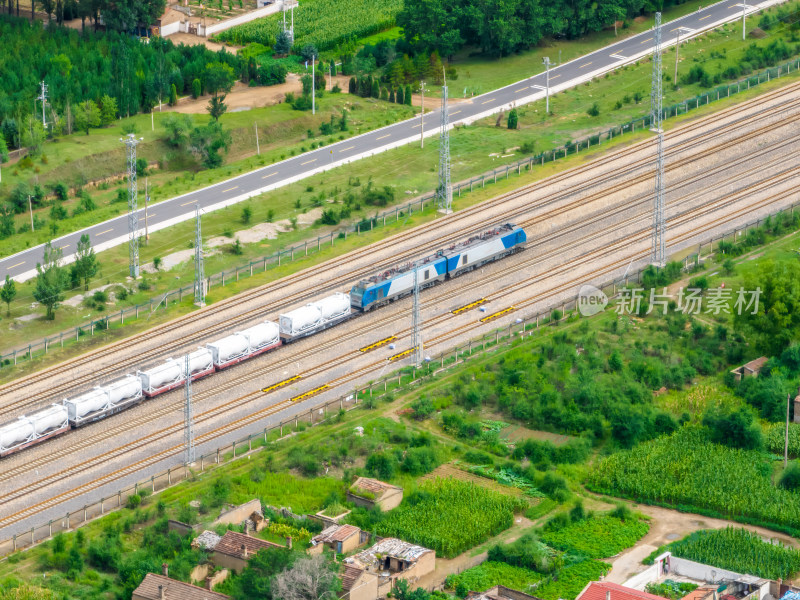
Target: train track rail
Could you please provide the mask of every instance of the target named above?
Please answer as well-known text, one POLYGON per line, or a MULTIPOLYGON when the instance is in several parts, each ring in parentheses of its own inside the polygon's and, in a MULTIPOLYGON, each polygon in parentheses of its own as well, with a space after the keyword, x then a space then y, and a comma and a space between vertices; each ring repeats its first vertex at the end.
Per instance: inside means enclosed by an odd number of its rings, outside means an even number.
MULTIPOLYGON (((102 462, 123 456, 167 435, 179 432, 182 426, 178 423, 151 432, 146 436, 70 468, 53 477, 34 482, 0 497, 0 505, 50 486, 55 479, 85 471, 102 462)), ((572 262, 598 260, 615 254, 622 248, 648 240, 650 228, 644 227, 635 233, 574 258, 571 262, 547 273, 536 275, 494 291, 486 297, 486 301, 504 297, 513 292, 538 285, 550 277, 566 273, 573 268, 572 262)), ((791 180, 792 168, 777 174, 771 172, 769 180, 762 180, 700 206, 688 209, 670 218, 670 230, 733 205, 747 197, 791 180)), ((145 424, 176 412, 180 403, 173 403, 154 413, 149 414, 138 423, 127 422, 76 448, 51 454, 35 463, 4 473, 4 477, 18 475, 54 460, 62 459, 74 452, 85 451, 88 447, 136 425, 145 424)), ((291 406, 293 401, 287 399, 208 432, 199 441, 204 441, 207 436, 218 437, 242 426, 291 406)), ((108 478, 115 479, 181 452, 183 446, 173 446, 147 458, 110 473, 95 481, 95 488, 107 482, 108 478)), ((266 395, 258 388, 227 404, 213 408, 198 415, 197 422, 201 423, 237 409, 266 395)), ((515 312, 569 290, 586 280, 586 276, 580 276, 516 303, 510 312, 515 312)), ((713 228, 736 219, 746 212, 786 199, 792 195, 793 190, 784 190, 743 207, 737 209, 705 228, 713 228)), ((565 247, 558 247, 544 256, 535 256, 512 266, 493 269, 489 277, 495 279, 502 275, 539 265, 559 253, 564 253, 565 247)), ((303 378, 308 379, 320 375, 337 366, 341 366, 364 354, 355 350, 346 356, 323 363, 304 373, 303 378)), ((328 388, 352 381, 386 363, 384 358, 348 371, 346 375, 329 381, 328 388)), ((465 290, 478 289, 485 285, 485 280, 481 279, 448 291, 425 303, 438 303, 462 294, 465 290)), ((465 326, 458 326, 453 329, 430 339, 429 344, 444 343, 464 332, 465 326)), ((702 226, 674 236, 669 241, 673 245, 700 233, 702 226)), ((626 257, 598 270, 597 275, 605 275, 626 264, 630 257, 626 257)), ((41 510, 68 499, 64 493, 36 506, 41 510)), ((428 319, 429 325, 456 317, 449 311, 428 319)), ((6 517, 12 521, 0 520, 0 528, 24 516, 26 509, 6 517)), ((569 243, 570 248, 579 247, 595 235, 590 234, 569 243)), ((575 225, 552 234, 550 238, 562 237, 575 229, 575 225)), ((225 385, 202 391, 202 397, 215 395, 225 385)), ((624 226, 642 219, 645 215, 635 215, 620 224, 624 226)), ((402 338, 409 334, 409 329, 395 333, 395 338, 402 338)), ((274 372, 275 366, 261 368, 259 374, 274 372)), ((303 354, 310 356, 319 352, 321 348, 317 347, 303 354)), ((289 361, 283 361, 285 367, 302 357, 295 356, 289 361)), ((679 203, 684 204, 691 198, 687 194, 679 203)), ((646 251, 633 256, 639 258, 648 255, 646 251)), ((339 345, 344 341, 338 338, 331 345, 339 345)), ((522 224, 528 227, 535 219, 531 219, 522 224)), ((393 319, 389 317, 381 320, 389 322, 393 319)), ((576 225, 585 227, 587 223, 576 225)))
MULTIPOLYGON (((19 413, 90 385, 95 382, 143 365, 187 345, 191 345, 283 308, 287 308, 287 297, 272 300, 269 304, 238 312, 236 318, 202 326, 204 320, 213 318, 229 308, 274 292, 329 269, 331 265, 329 261, 318 266, 306 269, 275 282, 271 282, 215 304, 192 315, 193 326, 201 325, 192 338, 184 339, 179 336, 156 347, 110 365, 91 369, 89 375, 49 386, 47 396, 34 395, 32 399, 25 397, 24 389, 40 384, 46 379, 57 379, 96 360, 98 356, 108 352, 120 353, 152 338, 152 332, 145 332, 64 362, 51 368, 0 387, 0 398, 12 395, 19 399, 4 403, 3 413, 19 413)), ((800 101, 790 98, 773 107, 735 119, 703 133, 690 135, 688 139, 674 144, 666 151, 669 157, 707 143, 710 138, 774 117, 776 113, 796 110, 800 105, 800 101)), ((589 172, 598 165, 583 165, 541 182, 537 182, 459 212, 448 218, 448 225, 469 219, 479 212, 492 209, 581 173, 589 172)), ((543 205, 556 203, 570 196, 578 196, 596 186, 629 175, 651 163, 648 159, 640 159, 597 180, 585 183, 567 192, 554 195, 544 201, 543 205)), ((774 123, 766 128, 750 132, 736 139, 670 163, 667 171, 682 169, 693 162, 779 127, 783 123, 774 123)), ((428 225, 424 225, 347 254, 349 262, 374 253, 384 246, 396 247, 426 233, 428 225)), ((424 247, 399 253, 390 263, 396 264, 460 239, 466 234, 461 230, 441 237, 424 247)), ((328 290, 354 281, 381 268, 372 264, 366 267, 353 269, 329 280, 328 290)), ((602 191, 606 196, 646 180, 651 176, 646 172, 602 191)), ((758 104, 777 98, 789 96, 800 88, 800 83, 774 91, 758 99, 758 104)), ((174 333, 187 325, 186 317, 166 323, 158 333, 159 337, 174 333)), ((319 287, 300 295, 291 295, 293 305, 321 294, 319 287)), ((640 151, 650 141, 644 141, 629 147, 622 156, 640 151)), ((692 132, 691 127, 684 127, 671 133, 670 138, 692 132)), ((570 204, 577 207, 586 200, 578 198, 570 204)))

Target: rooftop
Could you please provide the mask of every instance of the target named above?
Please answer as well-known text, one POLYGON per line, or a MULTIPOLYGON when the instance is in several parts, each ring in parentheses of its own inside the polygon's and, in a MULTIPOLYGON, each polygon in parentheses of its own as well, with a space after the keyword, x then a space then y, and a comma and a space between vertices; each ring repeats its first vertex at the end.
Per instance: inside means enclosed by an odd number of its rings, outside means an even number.
POLYGON ((212 531, 204 530, 201 534, 196 537, 192 544, 193 546, 208 550, 213 550, 222 538, 219 535, 212 531))
POLYGON ((360 533, 360 529, 358 527, 351 525, 331 525, 323 530, 320 534, 314 536, 313 541, 325 543, 340 542, 344 541, 356 534, 360 533))
POLYGON ((538 600, 536 597, 516 590, 511 589, 501 585, 498 585, 484 592, 469 592, 466 600, 538 600))
POLYGON ((268 548, 286 548, 284 546, 258 538, 249 536, 238 532, 231 531, 227 531, 214 548, 215 551, 231 556, 238 557, 242 557, 243 553, 242 549, 243 545, 247 552, 248 556, 257 553, 259 549, 268 548))
POLYGON ((342 575, 342 587, 343 591, 349 591, 352 587, 358 578, 363 572, 363 569, 352 565, 345 565, 344 571, 342 575))
POLYGON ((135 595, 152 600, 160 600, 159 586, 163 586, 164 593, 164 597, 170 600, 220 600, 229 599, 229 596, 215 592, 199 587, 172 579, 163 575, 148 573, 142 582, 134 592, 135 595))
POLYGON ((604 582, 590 582, 577 597, 576 600, 607 600, 607 592, 610 592, 610 600, 665 600, 660 596, 626 587, 618 584, 602 581, 604 582))
POLYGON ((469 248, 474 245, 481 243, 492 238, 510 233, 514 228, 513 224, 507 223, 508 224, 501 225, 469 238, 456 244, 449 246, 445 251, 446 254, 451 254, 458 253, 469 248))
POLYGON ((415 562, 424 554, 432 551, 432 550, 394 538, 386 538, 351 558, 365 566, 373 565, 378 561, 377 555, 399 559, 408 562, 415 562))
POLYGON ((396 486, 374 479, 363 477, 359 477, 352 486, 352 488, 357 488, 374 494, 377 501, 386 492, 390 490, 397 490, 402 491, 401 487, 396 486))

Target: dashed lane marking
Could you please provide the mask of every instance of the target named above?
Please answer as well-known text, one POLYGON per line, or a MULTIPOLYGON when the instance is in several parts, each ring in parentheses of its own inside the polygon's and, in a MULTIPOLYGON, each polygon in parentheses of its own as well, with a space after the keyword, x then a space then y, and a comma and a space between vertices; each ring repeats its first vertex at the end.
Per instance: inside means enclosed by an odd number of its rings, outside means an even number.
POLYGON ((181 204, 181 207, 196 203, 198 201, 194 200, 189 202, 181 204))
POLYGON ((265 179, 273 176, 277 174, 277 172, 273 172, 273 173, 263 176, 262 179, 265 179))
POLYGON ((339 153, 354 149, 355 147, 356 146, 351 146, 338 151, 341 152, 339 153))
POLYGON ((311 159, 311 160, 301 163, 301 166, 303 166, 311 163, 316 161, 318 159, 311 159))
POLYGON ((592 64, 592 62, 591 61, 579 66, 581 69, 588 66, 592 64))
POLYGON ((22 265, 25 264, 25 260, 21 262, 17 263, 14 265, 7 267, 7 270, 9 270, 22 265))
POLYGON ((108 229, 106 230, 105 230, 94 235, 99 236, 110 232, 114 229, 108 229))
POLYGON ((378 138, 376 139, 379 140, 384 139, 391 136, 391 134, 387 134, 378 138))
POLYGON ((644 40, 639 43, 642 44, 643 44, 653 40, 653 38, 651 37, 644 40))
POLYGON ((222 193, 226 193, 233 190, 237 189, 240 186, 235 186, 231 188, 229 188, 227 189, 222 191, 222 193))

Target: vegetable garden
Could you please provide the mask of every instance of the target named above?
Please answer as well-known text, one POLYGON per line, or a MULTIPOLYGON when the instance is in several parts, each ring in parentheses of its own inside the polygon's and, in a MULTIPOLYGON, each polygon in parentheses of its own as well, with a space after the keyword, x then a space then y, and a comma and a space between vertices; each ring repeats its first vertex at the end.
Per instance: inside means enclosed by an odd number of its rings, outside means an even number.
POLYGON ((473 547, 512 525, 515 510, 523 509, 526 504, 504 495, 466 482, 439 478, 423 482, 415 493, 406 498, 399 507, 387 514, 386 518, 377 525, 377 533, 382 536, 396 537, 434 549, 439 556, 451 558, 473 547))
POLYGON ((446 587, 455 590, 485 591, 499 584, 525 592, 532 586, 540 582, 544 576, 530 569, 510 565, 503 562, 487 561, 460 573, 447 576, 445 583, 446 587))
MULTIPOLYGON (((329 50, 351 39, 375 34, 394 26, 396 16, 404 6, 402 0, 303 0, 295 10, 294 21, 295 46, 301 47, 307 44, 314 44, 318 50, 329 50)), ((281 13, 236 26, 217 35, 218 40, 237 45, 243 45, 254 42, 272 46, 278 34, 282 30, 283 16, 281 13)))
POLYGON ((729 527, 721 530, 709 530, 699 531, 669 545, 668 549, 676 556, 744 574, 749 574, 768 579, 787 578, 800 570, 800 550, 766 542, 758 535, 745 529, 729 527))
POLYGON ((593 491, 635 499, 643 502, 673 506, 706 514, 718 515, 761 524, 791 533, 795 532, 800 522, 800 496, 796 493, 777 488, 771 481, 773 467, 771 455, 762 452, 730 448, 707 442, 703 428, 687 426, 673 434, 640 444, 631 450, 615 454, 601 461, 589 474, 588 485, 593 491))

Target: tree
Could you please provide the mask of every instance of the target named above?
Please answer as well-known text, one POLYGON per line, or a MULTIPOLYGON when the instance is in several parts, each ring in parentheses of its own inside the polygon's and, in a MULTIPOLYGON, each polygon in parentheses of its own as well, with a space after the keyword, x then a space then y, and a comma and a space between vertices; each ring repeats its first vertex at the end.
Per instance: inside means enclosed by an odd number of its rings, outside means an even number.
POLYGON ((0 131, 0 164, 4 163, 4 162, 8 161, 9 157, 8 145, 4 137, 0 131))
POLYGON ((40 121, 36 120, 31 117, 28 127, 23 129, 21 137, 22 146, 27 147, 33 155, 37 156, 41 154, 44 143, 46 139, 46 133, 40 121))
POLYGON ((204 82, 204 89, 215 96, 220 92, 228 93, 232 89, 235 79, 235 73, 233 68, 226 63, 218 62, 207 63, 203 74, 204 82))
POLYGON ((403 86, 399 86, 397 90, 396 97, 396 103, 400 104, 404 104, 404 93, 403 86))
POLYGON ((107 28, 122 32, 132 32, 140 22, 146 27, 150 27, 163 13, 166 5, 166 0, 112 0, 102 4, 99 10, 103 17, 103 21, 107 28))
POLYGON ((735 411, 711 410, 706 413, 703 418, 703 425, 709 428, 711 441, 736 448, 749 449, 761 449, 763 443, 760 426, 754 420, 752 412, 746 407, 735 411))
POLYGON ((17 293, 14 280, 10 279, 9 275, 6 275, 5 282, 2 288, 0 288, 0 300, 7 304, 7 317, 10 317, 10 304, 15 298, 17 293))
POLYGON ((412 93, 411 86, 406 84, 404 98, 404 103, 407 105, 411 106, 412 104, 412 93))
POLYGON ((177 91, 175 84, 174 83, 170 85, 169 103, 170 106, 174 106, 176 105, 178 100, 177 91))
POLYGON ((197 99, 202 93, 202 85, 200 79, 196 78, 192 80, 192 98, 197 99))
POLYGON ((207 106, 207 110, 216 123, 218 122, 220 117, 226 112, 227 106, 224 102, 226 95, 218 96, 214 95, 210 100, 207 106))
POLYGON ((97 273, 99 269, 99 262, 92 247, 88 234, 83 234, 78 242, 77 247, 75 264, 76 272, 79 278, 83 280, 84 286, 84 290, 87 291, 89 286, 89 282, 97 273))
POLYGON ((220 151, 227 151, 231 141, 231 137, 229 133, 223 130, 222 126, 217 122, 212 122, 205 126, 196 128, 192 131, 190 141, 190 150, 202 163, 207 168, 215 168, 221 166, 223 160, 220 151))
POLYGON ((36 265, 37 275, 33 295, 36 300, 46 308, 46 318, 52 321, 55 317, 55 311, 64 297, 62 293, 68 284, 68 277, 61 264, 62 252, 61 248, 53 248, 51 242, 47 242, 44 247, 43 260, 36 265))
POLYGON ((508 112, 507 127, 509 129, 516 130, 518 127, 518 114, 515 108, 508 112))
POLYGON ((300 54, 301 58, 305 61, 311 62, 319 57, 319 53, 316 47, 312 44, 306 44, 300 49, 300 54))
POLYGON ((357 82, 355 77, 351 77, 348 84, 348 92, 354 96, 357 92, 357 82))
POLYGON ((170 113, 164 117, 163 124, 166 131, 166 136, 164 140, 168 145, 174 148, 185 148, 188 143, 189 137, 192 130, 192 121, 188 114, 170 113))
POLYGON ((282 600, 333 600, 337 598, 337 593, 341 588, 341 583, 327 558, 323 554, 310 557, 298 559, 291 568, 278 574, 275 579, 274 588, 274 595, 282 600))
POLYGON ((245 206, 242 210, 241 219, 242 223, 246 225, 250 223, 252 218, 252 208, 249 206, 245 206))
POLYGON ((277 34, 276 41, 273 47, 274 52, 279 55, 288 55, 291 49, 291 40, 287 31, 282 31, 277 34))
POLYGON ((106 94, 101 99, 101 121, 103 125, 108 125, 116 119, 118 110, 116 99, 106 94))
POLYGON ((297 558, 297 554, 283 548, 268 548, 259 550, 256 554, 251 556, 241 574, 236 580, 236 588, 233 595, 236 600, 277 600, 279 596, 273 593, 276 575, 289 568, 297 558))
POLYGON ((13 207, 7 203, 4 203, 0 208, 0 238, 4 239, 13 235, 15 230, 14 211, 13 207))

